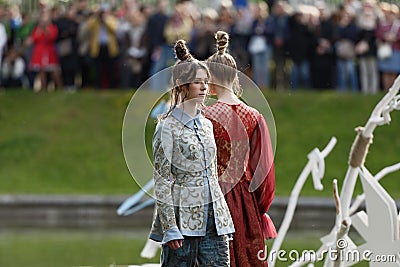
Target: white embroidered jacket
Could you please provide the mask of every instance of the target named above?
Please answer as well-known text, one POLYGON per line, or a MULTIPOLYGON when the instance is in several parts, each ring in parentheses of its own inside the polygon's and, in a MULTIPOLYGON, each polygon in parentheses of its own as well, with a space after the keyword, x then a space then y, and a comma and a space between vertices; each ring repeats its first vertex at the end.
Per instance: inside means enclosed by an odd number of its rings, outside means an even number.
POLYGON ((183 236, 205 236, 206 230, 208 209, 213 209, 216 228, 218 235, 230 234, 234 233, 234 227, 230 213, 222 192, 219 186, 216 167, 216 147, 214 139, 212 123, 199 112, 193 119, 179 108, 175 108, 170 115, 157 124, 153 139, 154 173, 156 205, 156 210, 150 236, 153 240, 164 243, 176 239, 183 239, 183 236))

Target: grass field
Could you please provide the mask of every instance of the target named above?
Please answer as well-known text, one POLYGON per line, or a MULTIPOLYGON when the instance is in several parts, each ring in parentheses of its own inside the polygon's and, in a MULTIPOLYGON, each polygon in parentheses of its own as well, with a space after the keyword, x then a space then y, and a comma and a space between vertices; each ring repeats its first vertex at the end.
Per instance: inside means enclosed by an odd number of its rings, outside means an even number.
MULTIPOLYGON (((138 189, 125 164, 121 141, 121 132, 124 113, 133 91, 84 91, 73 94, 67 94, 60 92, 34 94, 29 91, 15 90, 0 93, 0 193, 59 194, 130 194, 138 189)), ((269 92, 265 93, 275 118, 277 133, 276 167, 277 195, 288 195, 302 169, 307 162, 307 154, 316 147, 323 148, 332 136, 338 137, 338 144, 326 160, 326 177, 323 183, 327 189, 322 192, 314 191, 311 181, 307 182, 302 195, 331 196, 331 179, 338 178, 340 187, 347 168, 347 161, 350 148, 355 136, 355 127, 364 125, 374 107, 383 95, 367 96, 359 94, 339 94, 335 92, 269 92)), ((400 162, 400 119, 399 112, 393 112, 391 125, 378 127, 365 165, 374 173, 386 166, 400 162)), ((394 198, 400 198, 400 183, 396 180, 397 174, 392 174, 382 181, 394 198)), ((149 139, 154 124, 150 121, 146 134, 149 139)), ((143 142, 143 140, 135 140, 132 142, 143 142)), ((155 97, 149 93, 149 97, 155 97)))
MULTIPOLYGON (((146 241, 142 232, 134 231, 129 231, 125 232, 119 231, 65 231, 13 231, 5 233, 0 233, 0 266, 15 267, 25 266, 34 267, 51 267, 94 266, 99 267, 122 266, 127 266, 133 264, 155 263, 159 262, 159 254, 152 259, 144 259, 140 257, 140 253, 146 241)), ((306 250, 311 250, 316 251, 320 245, 319 238, 323 234, 311 233, 289 233, 281 248, 280 256, 277 261, 276 267, 287 267, 292 261, 292 259, 306 250)), ((368 266, 365 261, 353 266, 361 267, 368 266)), ((268 254, 272 246, 272 242, 268 240, 267 245, 268 254)), ((322 266, 322 262, 318 262, 315 266, 322 266)))
POLYGON ((153 262, 157 262, 158 256, 151 260, 144 259, 140 257, 140 252, 146 242, 144 233, 130 232, 105 231, 101 232, 81 231, 24 231, 20 232, 9 232, 5 234, 0 234, 0 266, 16 267, 19 266, 44 267, 100 266, 105 267, 116 265, 120 265, 139 264, 153 262))

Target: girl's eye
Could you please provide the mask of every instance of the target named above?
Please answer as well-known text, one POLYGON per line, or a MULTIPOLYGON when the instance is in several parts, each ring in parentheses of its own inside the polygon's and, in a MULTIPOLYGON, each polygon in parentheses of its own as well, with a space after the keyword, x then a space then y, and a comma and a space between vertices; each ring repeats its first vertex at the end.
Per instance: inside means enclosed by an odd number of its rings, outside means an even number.
POLYGON ((207 80, 197 80, 193 82, 196 84, 201 84, 202 83, 207 84, 210 82, 207 80))

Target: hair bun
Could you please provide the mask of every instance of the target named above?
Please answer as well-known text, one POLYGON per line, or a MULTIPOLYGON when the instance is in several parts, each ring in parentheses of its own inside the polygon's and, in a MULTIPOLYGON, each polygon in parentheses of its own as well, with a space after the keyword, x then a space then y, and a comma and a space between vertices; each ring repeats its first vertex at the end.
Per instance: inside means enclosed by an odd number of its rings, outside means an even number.
POLYGON ((183 61, 188 59, 192 57, 190 53, 188 47, 187 49, 186 42, 183 40, 179 40, 177 41, 176 42, 174 48, 176 56, 179 60, 183 61))
POLYGON ((228 47, 229 43, 229 37, 228 33, 227 33, 223 31, 218 31, 215 36, 215 38, 217 42, 217 49, 219 54, 224 54, 226 51, 228 47))

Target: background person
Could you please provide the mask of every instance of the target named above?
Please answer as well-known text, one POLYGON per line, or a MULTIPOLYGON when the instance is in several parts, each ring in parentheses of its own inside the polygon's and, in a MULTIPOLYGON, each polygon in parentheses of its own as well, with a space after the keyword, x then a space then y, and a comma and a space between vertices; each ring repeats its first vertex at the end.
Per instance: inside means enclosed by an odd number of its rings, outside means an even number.
POLYGON ((10 48, 5 57, 1 69, 2 85, 7 88, 8 87, 17 88, 22 86, 27 87, 28 85, 25 75, 25 70, 26 66, 25 62, 23 58, 18 51, 14 48, 10 48))
POLYGON ((378 69, 381 73, 381 78, 383 89, 386 91, 391 87, 400 71, 400 30, 399 9, 397 5, 384 2, 380 4, 384 17, 382 21, 380 21, 376 30, 376 36, 378 43, 378 50, 380 45, 387 43, 391 46, 391 52, 388 57, 380 58, 378 56, 378 69))
POLYGON ((95 80, 98 89, 103 88, 110 88, 115 86, 113 67, 119 52, 119 45, 117 39, 117 30, 119 25, 118 21, 111 13, 109 4, 102 4, 98 12, 94 13, 88 21, 86 25, 87 31, 90 35, 89 44, 89 53, 95 64, 95 80))
POLYGON ((54 22, 58 28, 59 32, 59 36, 57 42, 57 49, 60 60, 61 71, 62 75, 63 83, 65 90, 74 92, 77 88, 76 82, 77 70, 79 69, 78 46, 77 37, 79 24, 76 20, 76 11, 73 5, 68 6, 66 10, 62 12, 58 19, 54 22))
POLYGON ((359 38, 359 29, 355 21, 355 14, 352 8, 345 5, 338 16, 338 21, 336 27, 336 40, 335 45, 334 43, 337 59, 337 89, 342 92, 346 91, 350 89, 352 92, 356 92, 359 90, 358 79, 359 79, 356 65, 356 57, 355 46, 359 38))
MULTIPOLYGON (((3 5, 0 4, 0 67, 1 65, 3 56, 3 52, 7 44, 7 36, 6 29, 4 25, 1 21, 3 19, 5 12, 3 5)), ((0 78, 0 83, 1 81, 1 76, 0 78)))
POLYGON ((375 34, 379 19, 378 15, 376 11, 377 9, 376 3, 372 0, 364 0, 362 3, 362 8, 357 17, 356 21, 360 31, 360 39, 355 48, 358 55, 359 71, 359 75, 361 91, 365 94, 376 94, 379 89, 379 74, 377 64, 377 56, 376 38, 375 34))
POLYGON ((249 43, 249 51, 251 55, 252 71, 252 76, 254 81, 260 88, 264 89, 270 87, 270 71, 269 67, 272 60, 272 38, 274 30, 272 26, 272 21, 269 16, 268 5, 264 2, 260 2, 255 6, 254 13, 254 18, 252 26, 252 34, 249 43))
POLYGON ((30 69, 39 75, 40 81, 40 86, 37 90, 47 89, 47 74, 50 73, 55 84, 55 88, 62 88, 62 82, 59 59, 56 49, 56 42, 58 35, 58 30, 55 24, 52 23, 49 10, 45 9, 40 16, 37 26, 34 28, 30 38, 33 45, 33 49, 30 62, 30 69))

